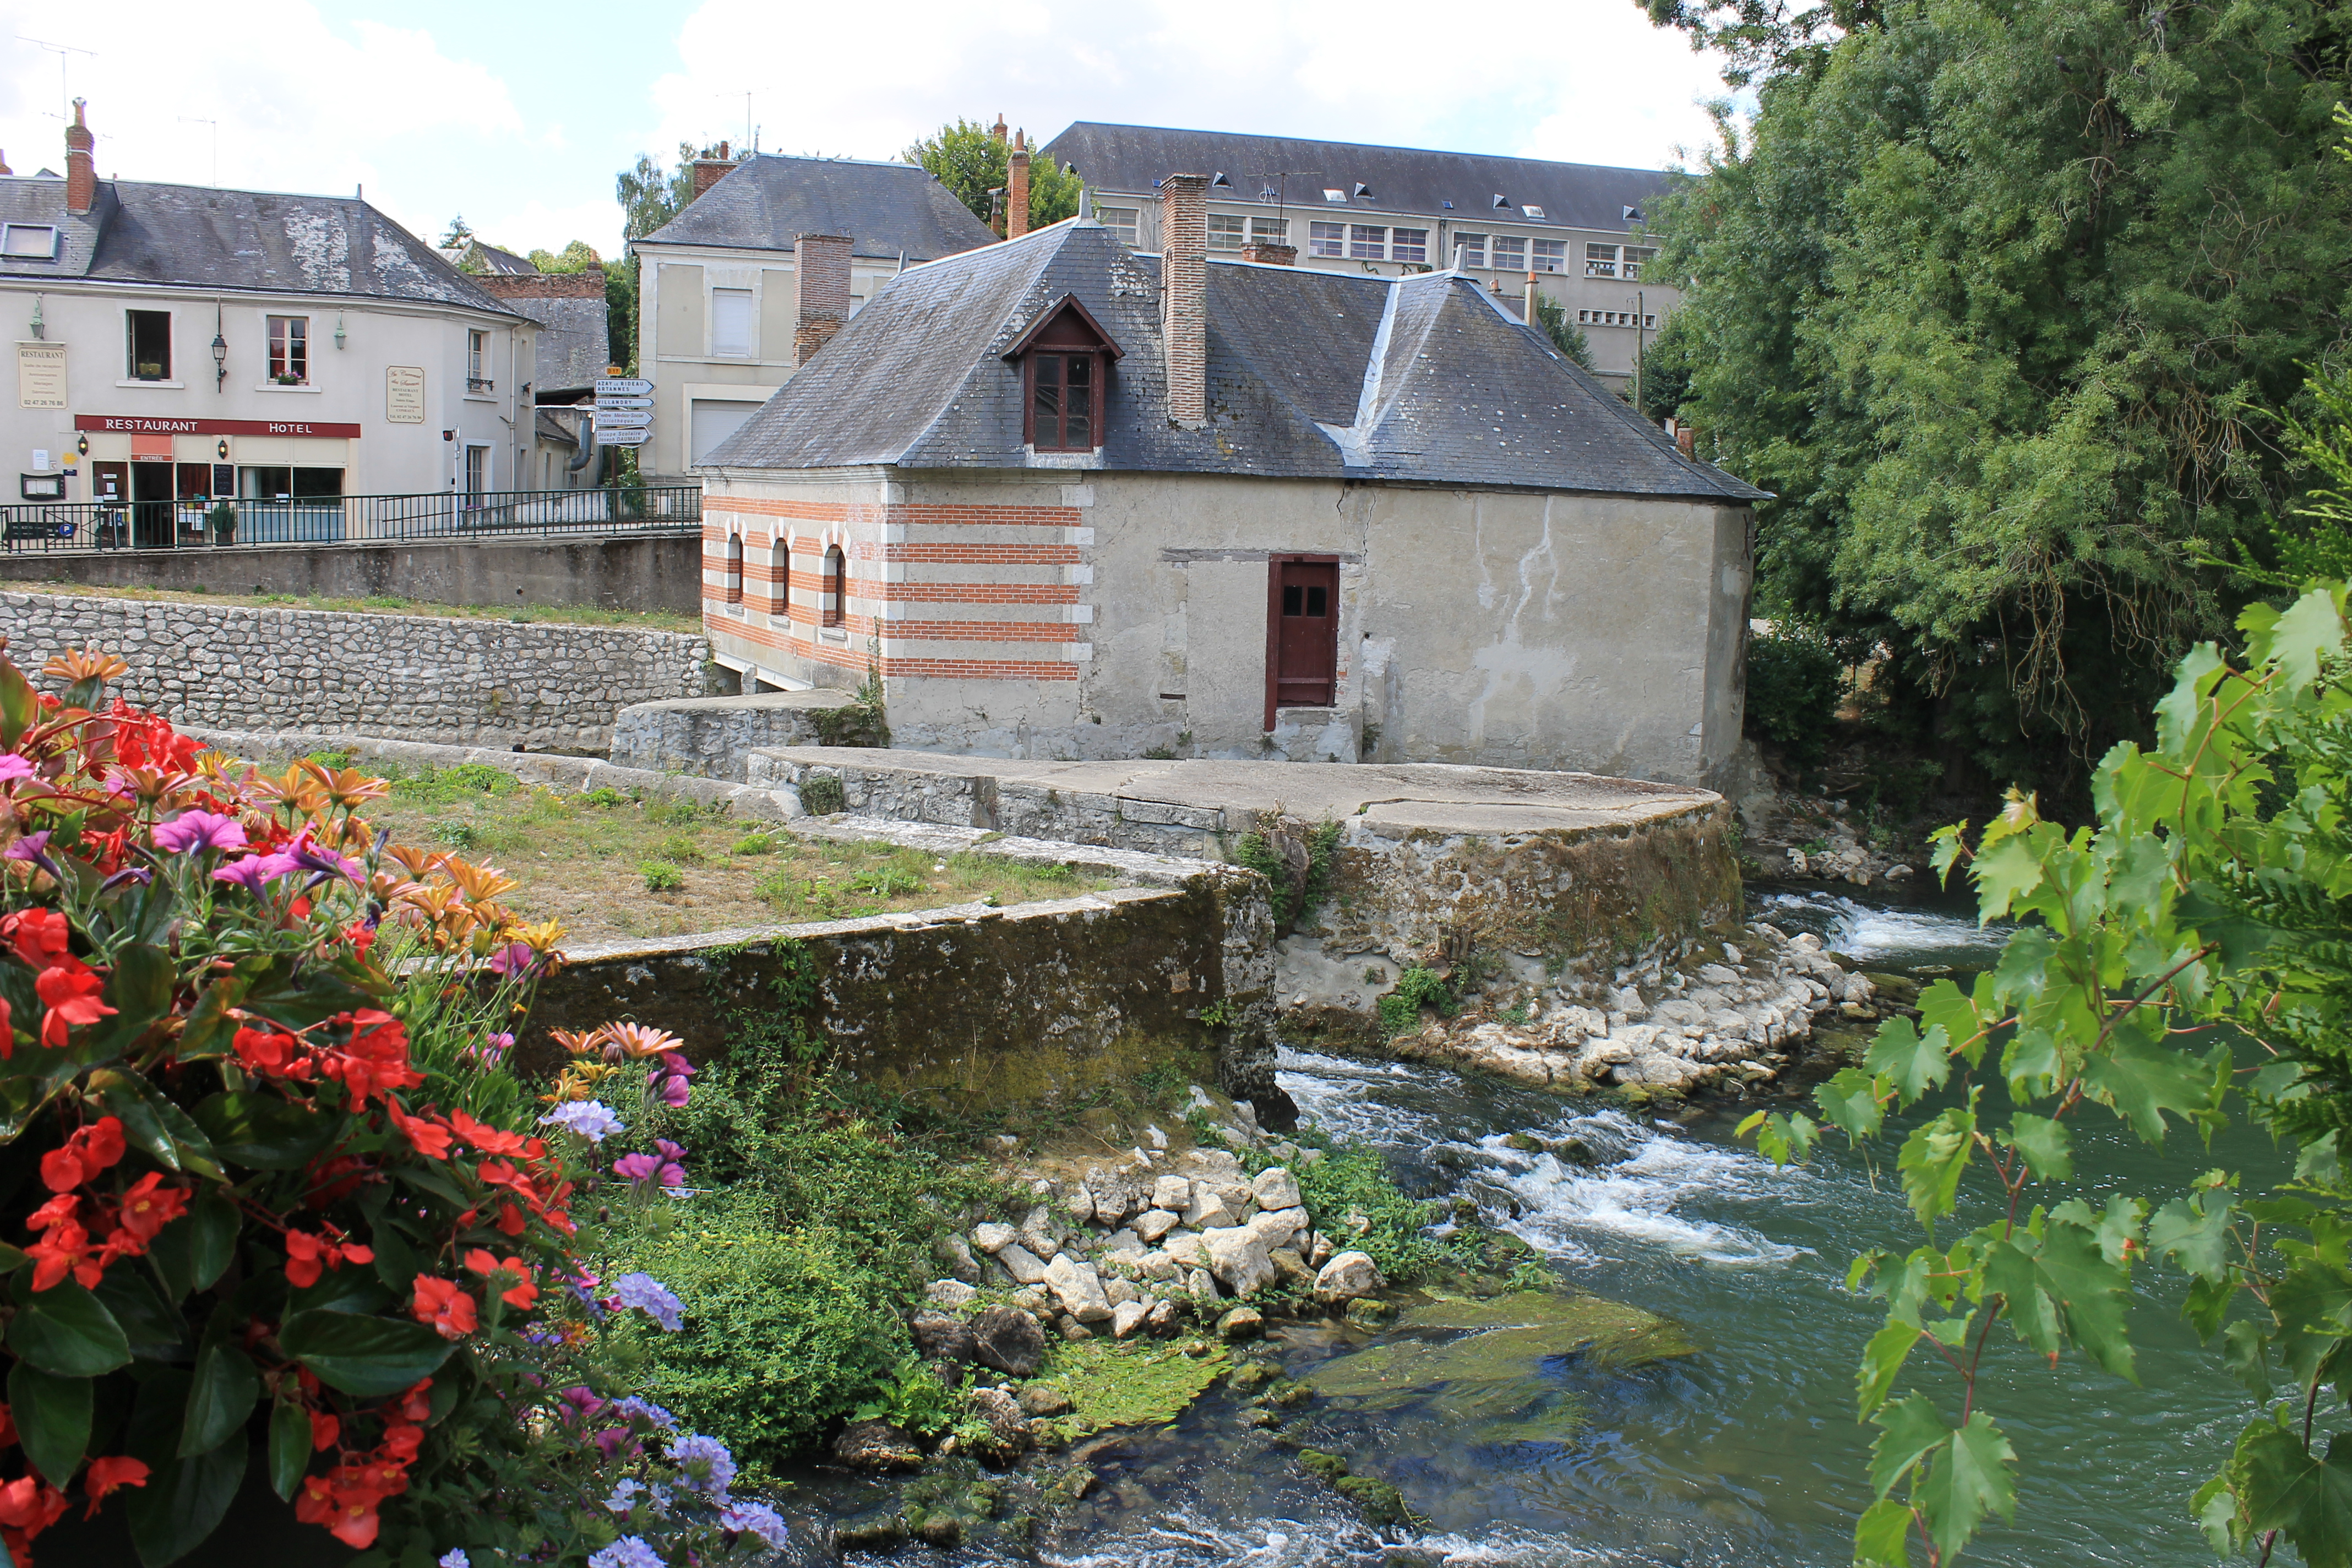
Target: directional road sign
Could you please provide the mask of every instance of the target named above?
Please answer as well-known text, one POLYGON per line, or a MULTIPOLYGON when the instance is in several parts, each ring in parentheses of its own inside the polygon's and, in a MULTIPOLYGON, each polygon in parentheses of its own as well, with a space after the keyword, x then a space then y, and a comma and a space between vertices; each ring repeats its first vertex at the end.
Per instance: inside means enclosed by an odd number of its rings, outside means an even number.
POLYGON ((641 447, 649 441, 651 433, 649 429, 637 429, 599 430, 597 437, 598 445, 625 447, 641 447))
POLYGON ((650 396, 617 395, 601 396, 596 399, 595 405, 599 411, 612 410, 651 409, 655 402, 650 396))
POLYGON ((599 398, 609 396, 647 396, 653 392, 653 384, 648 379, 631 377, 608 377, 596 379, 593 389, 599 398))
POLYGON ((645 411, 609 411, 598 409, 593 421, 600 431, 625 429, 648 429, 653 422, 652 414, 645 411))

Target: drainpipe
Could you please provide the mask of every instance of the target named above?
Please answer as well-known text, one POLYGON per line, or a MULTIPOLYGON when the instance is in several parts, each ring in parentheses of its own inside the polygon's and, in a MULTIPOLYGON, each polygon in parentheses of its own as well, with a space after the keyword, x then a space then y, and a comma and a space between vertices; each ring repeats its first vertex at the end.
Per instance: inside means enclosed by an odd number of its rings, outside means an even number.
POLYGON ((593 464, 596 455, 595 429, 593 410, 583 414, 575 432, 579 450, 567 466, 567 474, 575 474, 593 464))

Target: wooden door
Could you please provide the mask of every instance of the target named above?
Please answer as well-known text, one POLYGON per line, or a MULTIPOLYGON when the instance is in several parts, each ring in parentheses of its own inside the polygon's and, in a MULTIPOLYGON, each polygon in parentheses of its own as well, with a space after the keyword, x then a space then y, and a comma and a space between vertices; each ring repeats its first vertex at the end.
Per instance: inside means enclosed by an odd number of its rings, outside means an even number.
POLYGON ((1265 728, 1272 731, 1277 708, 1328 707, 1335 698, 1338 616, 1338 562, 1328 558, 1273 557, 1269 568, 1269 624, 1265 728))

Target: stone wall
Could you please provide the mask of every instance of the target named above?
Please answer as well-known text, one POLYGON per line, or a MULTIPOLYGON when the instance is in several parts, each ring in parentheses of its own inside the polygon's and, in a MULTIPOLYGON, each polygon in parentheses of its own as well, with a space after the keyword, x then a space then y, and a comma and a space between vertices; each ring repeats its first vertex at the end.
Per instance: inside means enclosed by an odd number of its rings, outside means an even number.
POLYGON ((620 628, 92 598, 0 593, 0 627, 16 659, 29 671, 68 647, 95 647, 121 655, 131 667, 118 689, 127 700, 186 725, 240 730, 347 727, 380 736, 550 749, 604 750, 619 710, 635 702, 700 694, 709 647, 702 637, 620 628))
POLYGON ((611 609, 700 614, 702 541, 696 531, 503 540, 239 546, 236 548, 0 554, 0 579, 24 583, 357 598, 388 595, 430 603, 472 605, 583 605, 611 609))
POLYGON ((679 772, 739 781, 745 778, 746 756, 755 749, 837 743, 861 716, 849 693, 830 689, 697 698, 638 704, 622 710, 614 725, 609 758, 616 765, 662 772, 679 772))

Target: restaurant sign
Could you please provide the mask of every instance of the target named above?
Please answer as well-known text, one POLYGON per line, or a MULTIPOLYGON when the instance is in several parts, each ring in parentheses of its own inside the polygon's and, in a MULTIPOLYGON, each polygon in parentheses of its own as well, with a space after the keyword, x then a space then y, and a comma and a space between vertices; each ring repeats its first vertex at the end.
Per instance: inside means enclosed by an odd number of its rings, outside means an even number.
POLYGON ((191 436, 225 435, 326 438, 359 438, 363 432, 361 425, 354 423, 185 418, 92 415, 76 415, 75 428, 79 431, 152 436, 191 436))

